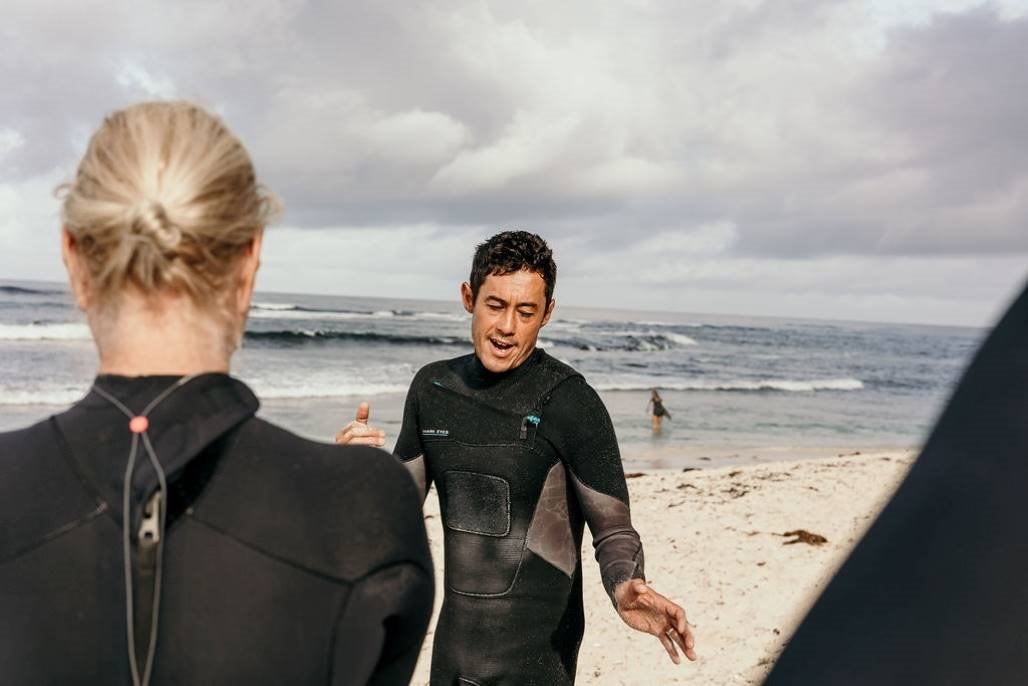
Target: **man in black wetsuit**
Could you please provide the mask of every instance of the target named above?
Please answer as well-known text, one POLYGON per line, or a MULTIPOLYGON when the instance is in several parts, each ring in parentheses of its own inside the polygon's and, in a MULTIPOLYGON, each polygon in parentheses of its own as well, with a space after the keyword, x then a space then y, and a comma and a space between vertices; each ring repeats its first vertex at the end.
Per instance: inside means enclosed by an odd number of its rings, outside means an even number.
MULTIPOLYGON (((608 414, 598 395, 575 370, 536 348, 537 336, 552 314, 556 266, 544 240, 527 232, 503 232, 483 243, 476 251, 470 281, 462 285, 463 304, 472 317, 473 354, 427 365, 416 374, 407 397, 402 428, 394 452, 412 472, 423 498, 434 481, 439 495, 445 535, 445 598, 435 635, 431 675, 433 686, 520 684, 558 685, 574 683, 577 655, 584 629, 580 553, 584 523, 590 526, 603 583, 618 613, 629 626, 657 636, 677 664, 677 648, 694 660, 693 639, 681 608, 645 585, 641 541, 630 521, 628 495, 615 434, 608 414)), ((342 431, 336 440, 377 442, 381 433, 354 423, 342 431)))

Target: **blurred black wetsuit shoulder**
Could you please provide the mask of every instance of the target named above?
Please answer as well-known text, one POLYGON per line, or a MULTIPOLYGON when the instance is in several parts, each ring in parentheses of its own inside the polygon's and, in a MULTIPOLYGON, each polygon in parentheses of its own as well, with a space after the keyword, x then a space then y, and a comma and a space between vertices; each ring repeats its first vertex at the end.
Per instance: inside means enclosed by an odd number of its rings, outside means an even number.
POLYGON ((968 685, 1028 684, 1028 538, 1025 534, 1028 501, 1028 293, 1022 293, 976 354, 904 482, 808 614, 767 680, 769 686, 808 684, 906 686, 911 684, 968 685))
MULTIPOLYGON (((432 609, 432 571, 417 493, 407 473, 386 454, 372 448, 344 448, 304 440, 254 416, 258 402, 246 386, 228 376, 208 373, 185 384, 152 411, 149 432, 168 479, 169 495, 153 684, 408 684, 432 609)), ((122 482, 131 438, 126 418, 94 391, 66 412, 23 430, 0 435, 0 682, 15 684, 131 684, 126 633, 126 589, 122 550, 122 482)), ((153 600, 153 565, 145 545, 133 539, 134 603, 137 646, 147 644, 153 600)), ((101 377, 95 383, 136 412, 175 381, 175 377, 101 377)), ((158 482, 154 471, 143 458, 131 487, 131 532, 135 532, 158 482)))

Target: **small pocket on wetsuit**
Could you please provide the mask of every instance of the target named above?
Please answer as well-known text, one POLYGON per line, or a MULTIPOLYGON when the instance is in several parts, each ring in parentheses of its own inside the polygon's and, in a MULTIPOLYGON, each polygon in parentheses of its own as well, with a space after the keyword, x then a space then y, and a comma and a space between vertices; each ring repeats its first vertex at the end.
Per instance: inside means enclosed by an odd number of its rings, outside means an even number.
POLYGON ((454 530, 490 536, 506 536, 510 531, 511 522, 510 505, 510 490, 508 482, 502 478, 494 476, 465 471, 448 471, 443 474, 446 493, 446 516, 444 520, 447 527, 454 530))

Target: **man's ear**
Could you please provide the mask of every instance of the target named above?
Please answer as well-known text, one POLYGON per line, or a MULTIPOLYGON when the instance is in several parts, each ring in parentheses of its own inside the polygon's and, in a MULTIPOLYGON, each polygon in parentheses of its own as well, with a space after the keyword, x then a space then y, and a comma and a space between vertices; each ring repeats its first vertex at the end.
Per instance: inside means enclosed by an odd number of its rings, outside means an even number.
POLYGON ((260 256, 262 245, 263 229, 260 229, 244 249, 239 266, 239 275, 236 293, 236 310, 239 315, 245 316, 249 310, 255 284, 256 275, 260 265, 260 256))
POLYGON ((542 323, 540 326, 545 326, 549 322, 555 307, 556 301, 552 298, 546 308, 542 323))
POLYGON ((76 302, 79 309, 85 311, 90 303, 90 293, 88 272, 84 264, 75 238, 66 227, 62 227, 61 236, 61 246, 62 258, 68 273, 70 286, 76 302))
POLYGON ((471 286, 469 282, 462 282, 460 289, 461 297, 464 308, 469 314, 474 312, 474 297, 471 286))

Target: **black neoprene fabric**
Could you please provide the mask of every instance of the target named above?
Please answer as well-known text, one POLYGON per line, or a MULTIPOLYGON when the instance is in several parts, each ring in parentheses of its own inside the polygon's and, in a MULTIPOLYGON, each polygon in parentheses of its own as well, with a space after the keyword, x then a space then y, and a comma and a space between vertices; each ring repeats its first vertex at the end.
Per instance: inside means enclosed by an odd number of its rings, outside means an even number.
MULTIPOLYGON (((253 416, 259 404, 246 386, 228 376, 208 373, 182 386, 150 414, 150 434, 169 481, 168 521, 153 684, 408 684, 432 610, 432 572, 418 494, 406 471, 388 455, 372 448, 346 448, 307 441, 253 416)), ((124 416, 94 392, 64 413, 26 429, 0 435, 0 684, 130 684, 122 546, 122 484, 131 435, 124 416)), ((176 377, 103 377, 96 383, 137 413, 176 377)), ((143 505, 158 487, 155 472, 143 461, 131 486, 131 532, 139 526, 143 505)), ((149 625, 146 578, 138 578, 135 590, 136 627, 149 625)), ((133 548, 133 564, 139 564, 139 549, 133 548)))
POLYGON ((416 375, 408 395, 401 432, 394 451, 420 482, 423 496, 434 481, 440 498, 445 540, 445 597, 434 642, 431 682, 434 686, 528 684, 555 686, 574 683, 578 649, 584 630, 580 552, 584 523, 590 524, 603 581, 610 593, 619 582, 643 577, 642 545, 630 521, 627 490, 613 426, 600 398, 573 369, 538 350, 524 364, 505 374, 491 374, 471 355, 428 365, 416 375))
POLYGON ((977 353, 905 481, 806 617, 765 683, 769 686, 801 684, 864 685, 1014 686, 1028 683, 1028 541, 1025 524, 1028 519, 1028 295, 1026 291, 1017 299, 977 353))

